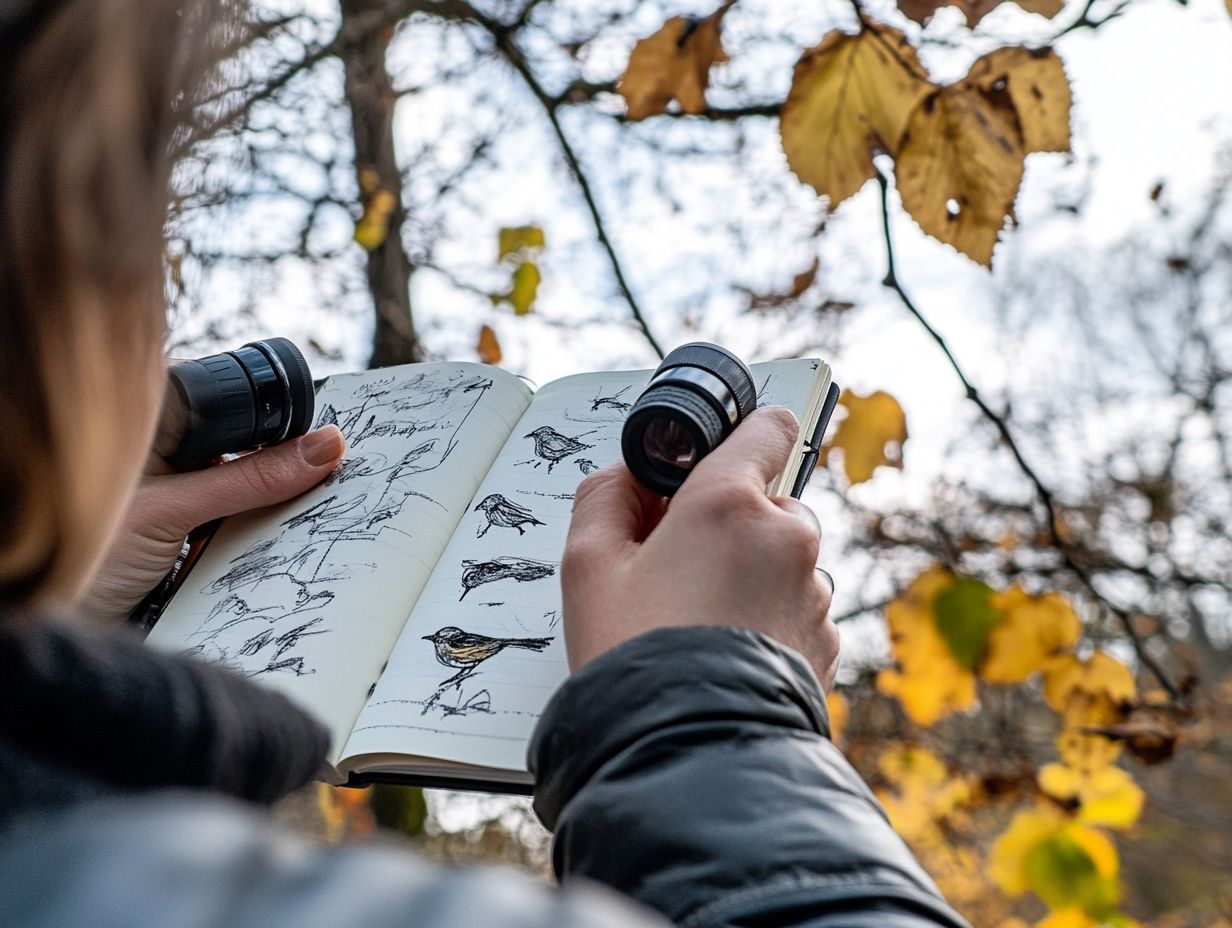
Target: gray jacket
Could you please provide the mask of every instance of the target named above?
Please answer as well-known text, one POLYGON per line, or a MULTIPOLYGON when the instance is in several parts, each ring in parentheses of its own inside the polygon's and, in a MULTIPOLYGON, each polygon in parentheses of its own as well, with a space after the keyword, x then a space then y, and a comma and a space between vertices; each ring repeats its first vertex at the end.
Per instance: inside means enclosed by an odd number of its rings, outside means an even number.
POLYGON ((554 863, 562 888, 556 891, 506 869, 442 869, 401 848, 378 846, 319 847, 279 831, 251 805, 198 790, 152 788, 37 809, 16 817, 0 833, 0 927, 122 928, 308 928, 314 926, 457 928, 562 928, 676 924, 690 926, 834 926, 904 928, 939 925, 965 928, 895 834, 866 786, 829 741, 825 703, 813 673, 798 655, 757 634, 732 628, 665 629, 638 638, 597 659, 567 682, 544 713, 529 751, 537 781, 536 812, 555 834, 554 863))

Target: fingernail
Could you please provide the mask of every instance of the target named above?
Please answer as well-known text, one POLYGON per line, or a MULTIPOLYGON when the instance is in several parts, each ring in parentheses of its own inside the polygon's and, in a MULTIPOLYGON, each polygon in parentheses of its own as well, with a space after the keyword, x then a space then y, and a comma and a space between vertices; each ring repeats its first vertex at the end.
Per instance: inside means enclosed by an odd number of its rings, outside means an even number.
POLYGON ((334 424, 306 433, 299 441, 299 450, 304 461, 311 466, 321 466, 337 460, 344 450, 344 441, 340 431, 334 424))
POLYGON ((815 569, 821 576, 829 588, 830 595, 833 596, 835 589, 835 584, 833 578, 829 572, 820 567, 816 567, 815 569))

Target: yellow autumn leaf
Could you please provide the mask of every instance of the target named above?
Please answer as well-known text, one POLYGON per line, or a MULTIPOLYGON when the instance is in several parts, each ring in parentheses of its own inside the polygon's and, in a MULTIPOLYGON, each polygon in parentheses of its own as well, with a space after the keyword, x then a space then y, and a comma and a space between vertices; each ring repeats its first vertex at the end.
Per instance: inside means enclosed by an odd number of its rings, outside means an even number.
POLYGON ((507 299, 513 308, 516 315, 521 316, 531 313, 541 279, 540 271, 535 263, 530 261, 524 261, 513 271, 512 287, 507 299))
POLYGON ((827 452, 835 447, 843 451, 843 467, 849 482, 854 485, 869 480, 878 466, 887 466, 901 469, 903 444, 907 438, 905 414, 896 399, 883 391, 876 391, 865 398, 845 389, 838 400, 848 413, 838 426, 827 452))
POLYGON ((1042 767, 1038 775, 1039 787, 1046 793, 1059 799, 1076 800, 1079 804, 1077 821, 1117 828, 1127 828, 1137 821, 1145 800, 1145 795, 1125 770, 1114 766, 1107 766, 1091 771, 1079 770, 1066 765, 1053 763, 1042 767))
POLYGON ((923 99, 913 113, 895 161, 895 174, 903 206, 924 232, 951 246, 986 267, 991 266, 993 248, 1007 218, 1011 216, 1022 176, 1025 155, 1016 112, 1008 97, 990 97, 959 84, 939 89, 923 99))
POLYGON ((973 707, 976 703, 975 676, 959 663, 937 628, 933 607, 937 595, 955 582, 953 575, 942 569, 930 569, 915 579, 903 594, 886 607, 886 619, 896 666, 879 672, 875 683, 879 691, 898 699, 907 715, 918 724, 928 726, 951 712, 973 707))
POLYGON ((1069 601, 1059 594, 1051 593, 1032 597, 1016 585, 994 596, 992 605, 1003 617, 989 633, 986 652, 979 674, 988 682, 1011 683, 1023 681, 1041 668, 1047 658, 1076 643, 1081 632, 1081 624, 1069 601))
POLYGON ((655 33, 634 45, 626 70, 617 83, 617 91, 625 98, 629 120, 639 120, 664 112, 674 98, 685 113, 698 114, 705 110, 705 96, 711 65, 728 60, 721 44, 720 32, 722 18, 735 0, 729 0, 714 13, 699 22, 680 16, 672 17, 655 33))
POLYGON ((502 358, 502 350, 495 331, 487 324, 481 326, 477 342, 476 349, 481 361, 486 364, 498 364, 502 358))
POLYGON ((1017 813, 1008 828, 994 843, 989 863, 989 873, 1004 892, 1013 898, 1031 890, 1052 909, 1076 908, 1097 918, 1112 912, 1119 895, 1118 875, 1119 861, 1115 848, 1106 835, 1084 824, 1069 820, 1053 809, 1042 807, 1017 813))
POLYGON ((1128 667, 1104 651, 1096 651, 1089 658, 1081 659, 1073 655, 1061 655, 1049 660, 1045 668, 1044 694, 1050 706, 1057 712, 1064 712, 1072 697, 1077 693, 1107 696, 1114 704, 1133 702, 1136 690, 1133 675, 1128 667))
POLYGON ((1018 115, 1025 152, 1068 152, 1070 148, 1070 113, 1072 101, 1071 89, 1062 61, 1051 48, 1032 49, 1006 46, 976 59, 963 82, 964 86, 978 88, 983 95, 1008 94, 1018 115))
POLYGON ((781 114, 781 140, 789 166, 798 177, 828 199, 831 211, 874 176, 872 156, 876 152, 896 153, 913 108, 932 87, 913 47, 900 30, 868 21, 856 36, 833 30, 814 48, 805 52, 795 67, 793 82, 781 114))
POLYGON ((540 226, 521 226, 517 227, 503 227, 499 230, 498 241, 498 262, 512 255, 519 255, 525 257, 531 257, 546 246, 545 232, 540 226))
POLYGON ((1071 767, 1085 771, 1097 770, 1112 764, 1121 753, 1121 742, 1086 730, 1092 726, 1107 726, 1123 720, 1126 706, 1135 696, 1134 680, 1129 668, 1105 652, 1096 652, 1085 661, 1071 654, 1058 655, 1046 660, 1044 666, 1044 695, 1049 704, 1061 717, 1062 729, 1056 743, 1058 753, 1063 761, 1071 767))
POLYGON ((969 803, 975 790, 974 777, 950 774, 941 760, 928 749, 910 745, 898 745, 885 750, 878 758, 878 770, 894 788, 893 792, 881 791, 878 795, 895 830, 906 839, 916 842, 930 842, 941 837, 936 827, 960 807, 969 803))
POLYGON ((1035 928, 1099 928, 1100 922, 1088 915, 1080 909, 1074 908, 1069 908, 1054 912, 1036 924, 1035 928))
POLYGON ((830 726, 831 741, 837 744, 841 738, 849 716, 849 702, 841 693, 832 692, 827 695, 827 704, 830 726))

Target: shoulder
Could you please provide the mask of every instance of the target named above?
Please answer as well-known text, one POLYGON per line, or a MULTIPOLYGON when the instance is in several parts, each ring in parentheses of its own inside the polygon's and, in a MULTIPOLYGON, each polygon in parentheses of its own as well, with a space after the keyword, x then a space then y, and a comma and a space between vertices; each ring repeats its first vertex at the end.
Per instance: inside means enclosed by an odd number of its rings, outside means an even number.
POLYGON ((491 928, 588 925, 618 928, 655 921, 620 898, 592 886, 561 895, 515 872, 495 868, 447 869, 435 865, 398 846, 377 844, 325 847, 296 838, 243 804, 191 793, 171 792, 84 804, 62 814, 29 816, 0 833, 0 923, 24 926, 158 928, 310 928, 317 925, 357 924, 369 928, 411 924, 428 928, 482 924, 491 928))

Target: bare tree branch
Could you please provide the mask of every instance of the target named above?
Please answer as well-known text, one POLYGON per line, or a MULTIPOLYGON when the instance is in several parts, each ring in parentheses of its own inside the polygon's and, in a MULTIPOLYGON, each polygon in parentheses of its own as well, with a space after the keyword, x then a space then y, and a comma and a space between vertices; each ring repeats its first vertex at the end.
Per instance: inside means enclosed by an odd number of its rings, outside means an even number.
POLYGON ((906 292, 897 276, 889 215, 888 179, 880 169, 876 169, 876 178, 879 185, 882 223, 887 259, 887 271, 883 284, 895 292, 906 309, 917 320, 944 355, 963 386, 967 397, 994 426, 1021 471, 1031 483, 1044 509, 1047 526, 1055 547, 1062 556, 1068 568, 1097 601, 1117 616, 1142 665, 1148 669, 1173 699, 1179 701, 1182 697, 1180 690, 1156 660, 1146 651, 1144 643, 1134 627, 1130 611, 1112 601, 1095 585, 1088 571, 1077 559, 1078 548, 1068 541, 1061 526, 1061 510, 1054 494, 1028 462, 1010 430, 1005 418, 992 409, 966 375, 943 338, 924 316, 906 292))

